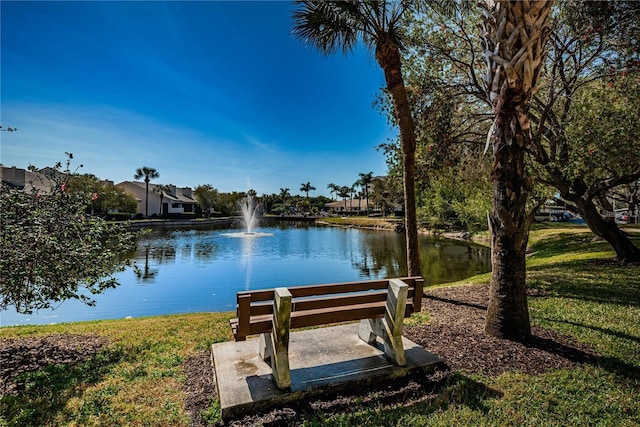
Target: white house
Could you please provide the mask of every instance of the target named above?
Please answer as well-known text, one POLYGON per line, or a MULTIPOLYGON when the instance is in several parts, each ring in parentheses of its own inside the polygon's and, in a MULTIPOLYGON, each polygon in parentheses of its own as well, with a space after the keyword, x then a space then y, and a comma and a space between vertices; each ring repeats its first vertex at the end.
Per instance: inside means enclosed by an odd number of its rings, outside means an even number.
MULTIPOLYGON (((149 216, 156 215, 160 216, 164 214, 176 214, 193 213, 197 202, 193 197, 191 188, 187 187, 180 188, 173 185, 168 185, 169 189, 162 192, 162 198, 156 187, 159 185, 149 183, 148 200, 148 212, 149 216)), ((134 196, 138 202, 137 212, 145 216, 146 202, 146 183, 135 181, 125 181, 115 185, 134 196)))

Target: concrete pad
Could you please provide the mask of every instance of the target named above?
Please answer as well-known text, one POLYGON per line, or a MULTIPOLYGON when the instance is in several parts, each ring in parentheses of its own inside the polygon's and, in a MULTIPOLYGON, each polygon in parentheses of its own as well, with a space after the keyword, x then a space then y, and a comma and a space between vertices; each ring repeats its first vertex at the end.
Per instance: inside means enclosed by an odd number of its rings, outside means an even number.
POLYGON ((289 361, 291 373, 291 391, 284 391, 277 388, 272 377, 270 365, 263 361, 258 353, 259 338, 252 338, 245 341, 217 343, 212 346, 212 358, 223 419, 233 417, 252 410, 257 410, 338 389, 355 388, 385 379, 401 377, 415 371, 430 371, 444 361, 406 338, 402 338, 408 366, 400 367, 392 364, 386 359, 381 340, 371 346, 358 338, 358 323, 317 329, 291 332, 289 347, 289 361))

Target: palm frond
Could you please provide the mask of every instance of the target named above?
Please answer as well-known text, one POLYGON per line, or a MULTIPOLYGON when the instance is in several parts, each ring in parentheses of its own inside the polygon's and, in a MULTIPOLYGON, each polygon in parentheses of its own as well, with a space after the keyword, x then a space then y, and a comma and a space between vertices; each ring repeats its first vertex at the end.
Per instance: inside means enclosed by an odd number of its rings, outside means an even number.
POLYGON ((329 54, 341 49, 345 53, 350 52, 356 45, 360 26, 355 25, 353 14, 355 5, 350 2, 340 2, 309 0, 302 0, 294 2, 301 7, 295 11, 293 15, 294 23, 293 34, 305 43, 313 46, 325 54, 329 54))

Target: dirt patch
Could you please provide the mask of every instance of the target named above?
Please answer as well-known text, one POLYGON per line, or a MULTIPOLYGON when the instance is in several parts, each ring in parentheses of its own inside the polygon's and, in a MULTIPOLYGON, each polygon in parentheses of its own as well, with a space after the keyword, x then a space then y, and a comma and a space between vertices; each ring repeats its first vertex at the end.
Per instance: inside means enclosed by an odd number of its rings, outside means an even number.
POLYGON ((211 354, 208 350, 196 354, 185 360, 183 364, 183 370, 186 376, 186 380, 183 388, 186 395, 185 402, 185 407, 191 415, 193 427, 207 426, 208 424, 201 419, 200 412, 208 408, 213 399, 217 399, 217 392, 215 382, 215 377, 211 361, 211 354))
POLYGON ((594 362, 597 355, 592 348, 551 330, 533 327, 531 339, 525 343, 520 343, 488 336, 484 332, 484 323, 488 300, 488 285, 443 288, 424 291, 423 308, 431 314, 431 323, 426 326, 406 328, 405 335, 411 340, 444 358, 451 369, 480 373, 491 376, 497 376, 505 372, 518 371, 529 374, 538 374, 554 369, 573 367, 577 364, 594 362))
POLYGON ((9 394, 14 394, 19 386, 15 380, 19 375, 28 372, 38 371, 50 365, 61 365, 65 364, 74 365, 86 361, 106 344, 107 340, 102 337, 87 335, 54 334, 40 337, 22 338, 3 338, 0 342, 0 397, 9 394))

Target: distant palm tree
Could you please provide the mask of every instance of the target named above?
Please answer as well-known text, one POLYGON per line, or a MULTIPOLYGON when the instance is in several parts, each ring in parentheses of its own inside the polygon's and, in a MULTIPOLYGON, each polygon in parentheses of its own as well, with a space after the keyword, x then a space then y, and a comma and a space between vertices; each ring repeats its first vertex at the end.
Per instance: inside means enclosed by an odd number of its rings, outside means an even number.
POLYGON ((149 217, 148 216, 148 203, 149 183, 151 179, 155 179, 159 177, 159 174, 156 169, 145 166, 137 169, 133 179, 141 179, 143 176, 146 185, 145 208, 145 216, 149 217))
POLYGON ((166 212, 163 212, 163 202, 164 194, 165 192, 170 194, 171 186, 169 185, 162 184, 158 184, 153 187, 153 192, 159 195, 160 199, 160 216, 161 216, 166 212))
POLYGON ((373 180, 373 171, 366 173, 359 173, 360 179, 359 178, 359 183, 362 187, 364 191, 366 203, 367 211, 367 215, 369 215, 370 214, 369 209, 369 186, 372 184, 373 180))
POLYGON ((362 187, 361 180, 359 179, 354 182, 354 183, 351 188, 352 188, 352 194, 356 194, 354 195, 358 197, 358 215, 362 214, 361 213, 361 192, 356 191, 357 187, 362 187))
POLYGON ((289 188, 280 188, 280 197, 282 200, 283 209, 287 208, 286 207, 286 202, 289 197, 290 197, 289 188))
POLYGON ((346 213, 347 210, 347 205, 346 201, 349 196, 350 196, 351 192, 351 188, 347 186, 342 186, 338 188, 337 193, 338 196, 343 198, 344 202, 344 207, 346 213))
POLYGON ((310 182, 306 182, 308 183, 302 183, 300 189, 300 191, 302 191, 306 193, 306 198, 308 201, 309 195, 308 196, 309 191, 312 191, 317 189, 311 185, 310 182))
POLYGON ((326 55, 341 49, 345 54, 355 49, 360 38, 366 47, 375 53, 375 59, 384 72, 388 92, 391 96, 399 129, 402 154, 404 193, 405 198, 406 242, 408 275, 420 275, 415 192, 415 158, 416 140, 413 120, 401 69, 401 52, 405 35, 401 20, 413 2, 388 0, 374 1, 346 0, 347 1, 300 0, 295 2, 301 7, 294 12, 294 34, 307 43, 312 45, 326 55))
POLYGON ((329 183, 327 186, 330 192, 331 197, 332 196, 332 200, 334 200, 334 196, 333 195, 337 193, 340 187, 337 184, 333 183, 329 183))

